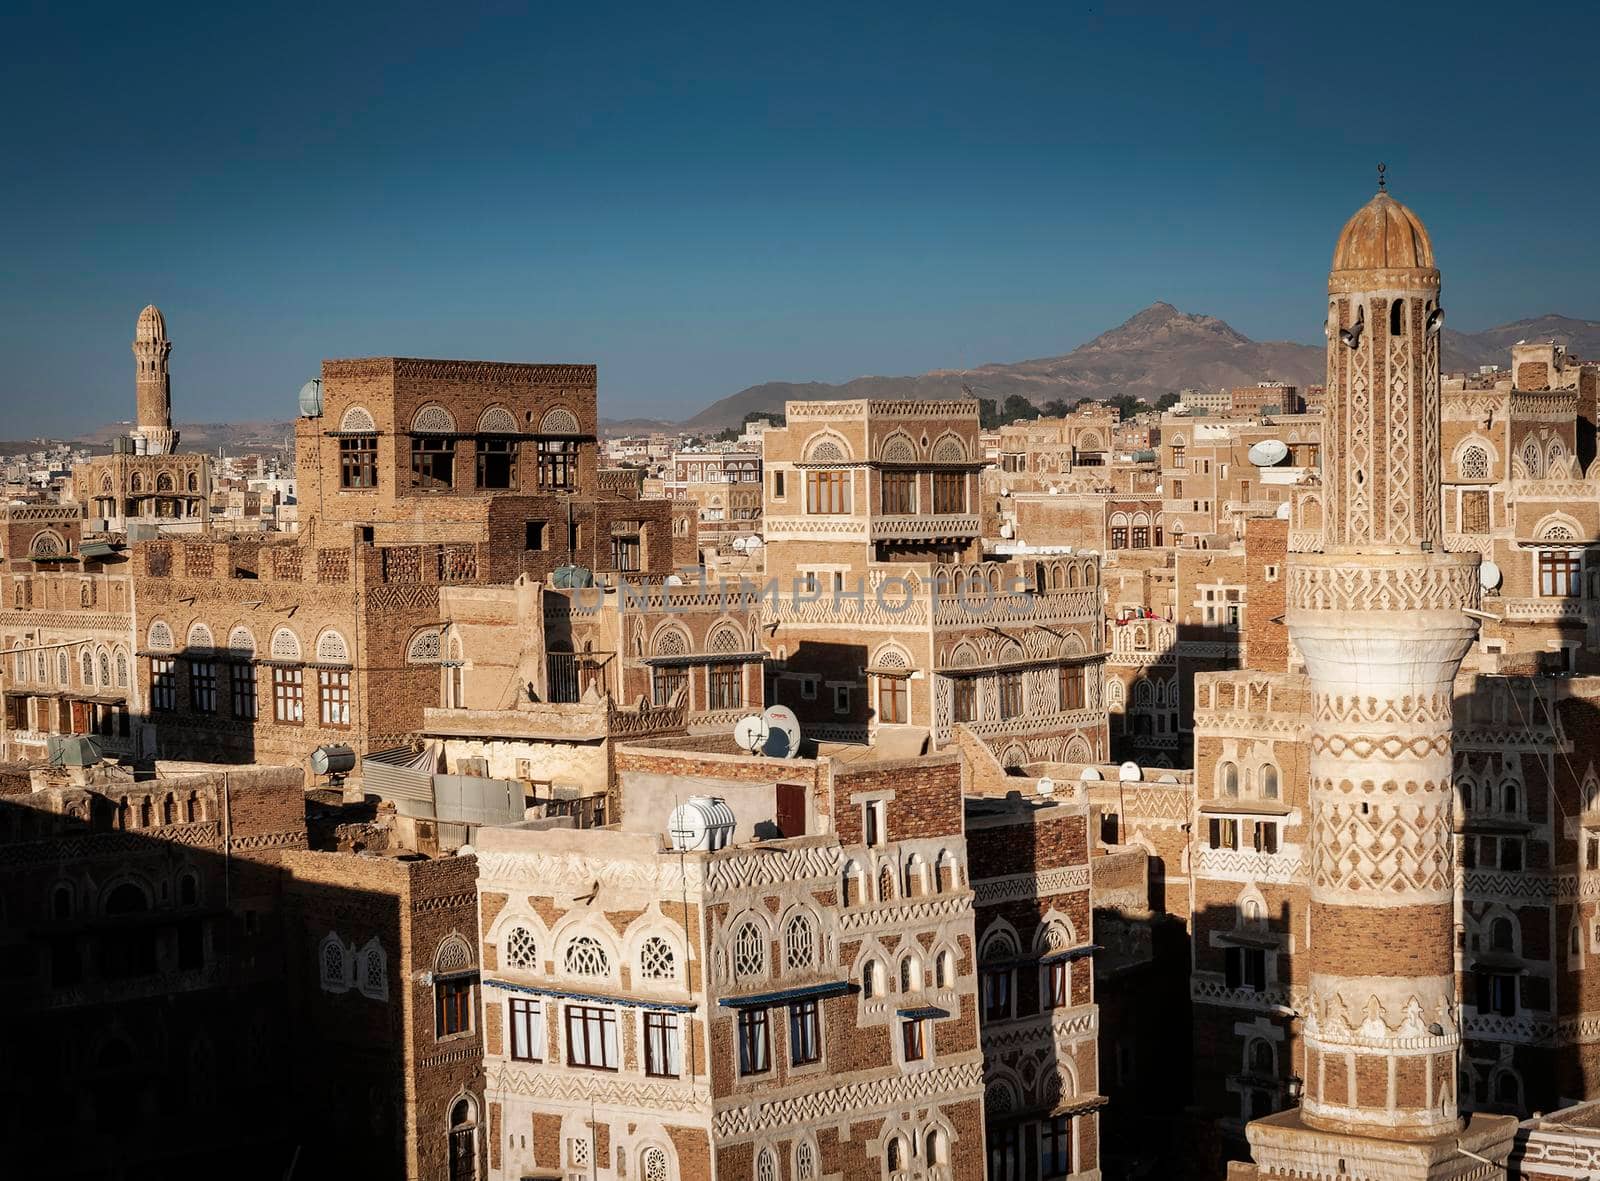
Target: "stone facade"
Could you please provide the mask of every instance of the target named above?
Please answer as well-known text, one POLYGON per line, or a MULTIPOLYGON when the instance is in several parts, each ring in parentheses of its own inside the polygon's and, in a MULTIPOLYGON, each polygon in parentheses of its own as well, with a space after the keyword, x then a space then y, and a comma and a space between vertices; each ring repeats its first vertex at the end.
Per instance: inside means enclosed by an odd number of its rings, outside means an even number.
POLYGON ((1096 560, 1064 556, 1006 562, 983 560, 975 500, 978 457, 976 403, 832 402, 788 404, 788 426, 767 431, 766 579, 778 587, 777 601, 764 607, 767 652, 779 663, 772 697, 795 711, 810 735, 846 741, 927 734, 935 748, 952 744, 955 726, 966 724, 1012 766, 1042 758, 1097 759, 1106 747, 1101 692, 1104 633, 1096 560))
POLYGON ((982 1062, 977 1027, 971 892, 966 883, 959 760, 844 764, 831 759, 774 761, 719 752, 698 739, 624 748, 617 757, 624 820, 620 830, 571 831, 536 823, 481 832, 478 844, 490 1176, 580 1171, 600 1178, 712 1176, 871 1178, 907 1175, 960 1179, 983 1177, 982 1062), (739 820, 734 844, 719 852, 671 853, 661 837, 676 785, 727 797, 739 820), (796 785, 798 807, 782 804, 772 779, 796 785), (746 837, 782 818, 784 827, 754 845, 746 837))

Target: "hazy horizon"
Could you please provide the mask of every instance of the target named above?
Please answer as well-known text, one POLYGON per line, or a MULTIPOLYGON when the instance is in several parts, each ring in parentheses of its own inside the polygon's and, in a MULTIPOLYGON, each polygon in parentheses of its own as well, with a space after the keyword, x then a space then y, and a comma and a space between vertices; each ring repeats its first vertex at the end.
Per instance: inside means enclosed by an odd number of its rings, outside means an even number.
MULTIPOLYGON (((1146 8, 1136 14, 1059 8, 748 11, 609 6, 533 13, 516 6, 281 8, 270 15, 179 4, 160 10, 29 4, 15 17, 3 87, 15 117, 0 134, 23 179, 1 195, 10 237, 0 333, 14 360, 0 393, 9 437, 78 434, 131 415, 133 324, 144 303, 160 305, 170 326, 175 419, 193 423, 291 418, 296 391, 326 356, 399 355, 598 363, 603 417, 683 418, 751 384, 907 374, 1062 354, 1157 301, 1222 319, 1252 339, 1319 343, 1327 262, 1340 225, 1374 191, 1376 161, 1388 162, 1392 192, 1420 214, 1435 239, 1451 326, 1469 332, 1548 312, 1600 320, 1591 207, 1600 157, 1580 134, 1600 87, 1583 69, 1507 70, 1501 21, 1462 6, 1389 10, 1383 60, 1361 63, 1322 13, 1236 6, 1222 30, 1188 7, 1146 8)), ((1581 46, 1600 24, 1590 7, 1543 16, 1581 46)))

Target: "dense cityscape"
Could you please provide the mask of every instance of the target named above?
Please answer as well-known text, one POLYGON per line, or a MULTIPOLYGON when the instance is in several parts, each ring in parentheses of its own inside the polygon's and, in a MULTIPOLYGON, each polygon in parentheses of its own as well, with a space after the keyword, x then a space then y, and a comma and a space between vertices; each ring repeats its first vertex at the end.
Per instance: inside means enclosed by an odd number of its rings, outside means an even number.
POLYGON ((105 446, 46 444, 5 460, 0 749, 0 978, 9 1009, 7 1142, 48 1144, 54 1176, 297 1176, 799 1181, 1151 1178, 1582 1178, 1600 1162, 1600 791, 1596 452, 1600 370, 1549 339, 1515 343, 1500 366, 1450 374, 1441 360, 1441 268, 1424 222, 1381 185, 1331 239, 1324 382, 1174 390, 1160 401, 1034 406, 977 398, 795 400, 722 431, 606 431, 596 365, 376 358, 328 360, 283 407, 295 415, 291 451, 216 454, 183 446, 183 330, 151 305, 134 315, 132 427, 105 446))

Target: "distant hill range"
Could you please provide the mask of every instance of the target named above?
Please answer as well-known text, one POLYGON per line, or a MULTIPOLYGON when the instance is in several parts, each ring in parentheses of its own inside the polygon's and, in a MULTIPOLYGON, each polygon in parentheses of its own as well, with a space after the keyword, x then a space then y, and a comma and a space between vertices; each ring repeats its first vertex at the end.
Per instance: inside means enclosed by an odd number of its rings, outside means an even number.
MULTIPOLYGON (((1153 403, 1161 395, 1187 388, 1220 389, 1279 379, 1302 387, 1324 381, 1325 351, 1321 345, 1252 341, 1216 317, 1186 313, 1159 301, 1117 327, 1060 356, 960 370, 937 370, 909 377, 862 377, 840 384, 771 382, 755 385, 716 402, 682 424, 700 431, 738 425, 750 411, 781 411, 786 400, 878 398, 955 398, 969 385, 978 396, 999 401, 1018 393, 1035 403, 1132 395, 1153 403)), ((1445 371, 1475 370, 1481 365, 1509 365, 1509 347, 1518 340, 1554 339, 1579 358, 1600 358, 1600 323, 1548 314, 1470 334, 1444 330, 1445 371)))
MULTIPOLYGON (((219 447, 227 454, 281 451, 287 446, 292 453, 294 425, 292 421, 251 421, 236 423, 175 423, 180 436, 179 450, 188 452, 199 451, 216 452, 219 447)), ((98 449, 108 449, 117 436, 129 434, 133 429, 133 423, 125 421, 104 426, 75 441, 94 446, 98 449)))
MULTIPOLYGON (((1116 327, 1060 356, 901 377, 868 376, 840 384, 769 382, 747 388, 718 401, 679 425, 652 418, 600 419, 605 435, 676 430, 713 431, 740 424, 748 412, 782 410, 785 401, 851 398, 955 398, 969 385, 978 396, 1001 402, 1015 392, 1036 403, 1128 394, 1150 401, 1185 388, 1218 389, 1280 379, 1303 387, 1324 380, 1324 349, 1320 345, 1252 341, 1216 317, 1186 313, 1159 301, 1116 327)), ((1447 372, 1474 371, 1481 365, 1509 366, 1509 347, 1519 340, 1556 340, 1578 358, 1600 360, 1600 323, 1550 314, 1468 334, 1444 329, 1444 366, 1447 372)), ((294 433, 292 421, 179 424, 181 449, 237 453, 281 450, 294 433)), ((106 447, 116 435, 129 433, 132 423, 108 424, 76 441, 106 447)))

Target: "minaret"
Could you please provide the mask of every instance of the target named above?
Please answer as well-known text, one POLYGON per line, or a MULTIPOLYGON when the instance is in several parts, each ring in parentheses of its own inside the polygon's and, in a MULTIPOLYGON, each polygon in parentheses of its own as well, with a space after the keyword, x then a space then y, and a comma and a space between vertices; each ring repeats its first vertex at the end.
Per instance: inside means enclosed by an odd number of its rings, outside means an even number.
POLYGON ((1516 1124, 1510 1117, 1459 1118, 1456 1090, 1461 1021, 1455 995, 1452 706, 1454 675, 1477 634, 1478 557, 1443 553, 1440 508, 1440 281, 1427 231, 1416 216, 1381 189, 1349 220, 1338 238, 1328 285, 1327 372, 1323 454, 1324 552, 1291 556, 1286 621, 1311 683, 1309 987, 1304 1019, 1302 1107, 1252 1123, 1247 1132, 1261 1177, 1435 1178, 1480 1175, 1472 1154, 1503 1162, 1516 1124))
POLYGON ((169 366, 168 361, 172 346, 167 334, 163 314, 153 305, 147 305, 140 314, 132 347, 136 362, 137 414, 133 436, 142 454, 169 454, 175 449, 179 436, 172 428, 169 366))

